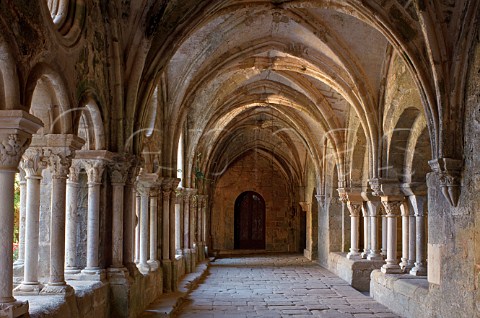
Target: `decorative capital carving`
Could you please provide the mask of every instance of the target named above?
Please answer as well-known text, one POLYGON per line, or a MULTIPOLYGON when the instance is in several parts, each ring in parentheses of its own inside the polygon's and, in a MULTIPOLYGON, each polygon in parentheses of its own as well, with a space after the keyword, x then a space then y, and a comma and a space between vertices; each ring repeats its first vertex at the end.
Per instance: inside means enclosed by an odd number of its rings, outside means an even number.
POLYGON ((120 154, 115 156, 111 162, 109 162, 108 166, 110 173, 110 177, 112 184, 125 184, 129 176, 130 168, 132 161, 128 158, 126 154, 120 154))
POLYGON ((350 216, 353 217, 360 217, 362 209, 363 203, 364 202, 354 202, 348 201, 347 204, 347 206, 350 212, 350 216))
POLYGON ((22 155, 29 145, 30 143, 30 139, 23 137, 23 138, 18 134, 10 134, 6 136, 5 135, 3 140, 0 141, 0 167, 14 168, 15 169, 18 165, 22 155))
POLYGON ((439 158, 428 162, 434 172, 438 174, 440 183, 440 187, 443 195, 452 206, 457 206, 461 191, 461 172, 463 165, 462 160, 447 158, 439 158))
POLYGON ((73 158, 72 163, 69 169, 68 182, 74 183, 78 183, 79 181, 79 176, 81 169, 82 165, 80 161, 76 159, 74 159, 73 158))
POLYGON ((46 147, 44 150, 44 155, 48 163, 48 166, 52 174, 52 178, 67 178, 74 154, 76 152, 69 147, 46 147))
POLYGON ((146 173, 141 169, 135 184, 137 192, 139 192, 141 196, 150 196, 153 187, 157 187, 158 185, 157 181, 158 177, 156 174, 152 173, 146 173))
POLYGON ((25 152, 23 156, 23 169, 25 170, 27 178, 35 177, 40 178, 44 169, 48 167, 48 162, 45 157, 43 149, 40 147, 29 147, 25 152))
POLYGON ((315 195, 316 198, 318 203, 323 206, 324 205, 326 200, 326 196, 324 195, 315 195))
POLYGON ((400 208, 403 202, 401 201, 382 201, 382 204, 385 211, 386 216, 389 217, 396 217, 402 214, 400 208))
POLYGON ((87 173, 88 181, 88 183, 98 184, 102 182, 102 178, 106 163, 104 160, 100 159, 85 159, 82 161, 84 166, 87 173))

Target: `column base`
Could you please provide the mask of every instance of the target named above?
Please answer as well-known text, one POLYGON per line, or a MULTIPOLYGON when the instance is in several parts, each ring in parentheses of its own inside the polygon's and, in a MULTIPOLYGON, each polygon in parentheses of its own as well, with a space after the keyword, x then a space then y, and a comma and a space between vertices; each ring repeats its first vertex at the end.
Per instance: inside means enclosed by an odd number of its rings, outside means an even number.
POLYGON ((156 271, 158 270, 160 266, 160 262, 157 260, 148 260, 147 263, 149 265, 150 269, 151 272, 156 271))
POLYGON ((362 259, 361 254, 357 252, 349 252, 346 257, 347 259, 358 260, 362 259))
POLYGON ((28 301, 24 302, 20 301, 14 301, 12 302, 4 303, 0 303, 0 317, 5 317, 14 318, 19 317, 28 316, 29 309, 29 305, 28 301))
POLYGON ((376 253, 372 253, 367 256, 367 260, 382 260, 385 258, 380 254, 376 253))
POLYGON ((361 253, 361 258, 363 259, 367 259, 367 258, 369 254, 369 252, 365 251, 361 253))
POLYGON ((62 295, 69 296, 74 294, 75 292, 73 288, 69 285, 65 283, 64 284, 58 285, 53 285, 48 284, 41 290, 40 294, 43 295, 62 295))
POLYGON ((191 270, 192 272, 195 271, 196 266, 197 262, 197 249, 195 248, 191 250, 191 257, 190 259, 191 263, 190 267, 191 265, 191 270))
POLYGON ((128 282, 129 276, 129 272, 127 268, 123 267, 111 267, 107 269, 107 280, 112 284, 124 284, 128 282))
POLYGON ((163 285, 164 293, 167 293, 172 292, 173 273, 173 269, 172 268, 173 262, 170 260, 162 260, 163 274, 163 285))
POLYGON ((67 267, 64 272, 66 273, 64 274, 70 274, 72 275, 81 273, 81 269, 76 267, 67 267))
POLYGON ((146 275, 150 272, 150 265, 149 267, 148 263, 140 263, 136 265, 138 266, 137 267, 141 274, 146 275))
POLYGON ((14 295, 22 296, 35 295, 39 295, 39 294, 43 287, 43 285, 39 283, 27 283, 23 282, 13 290, 14 295))
POLYGON ((409 274, 415 276, 427 276, 427 268, 422 266, 415 266, 410 270, 409 274))
POLYGON ((137 277, 142 274, 140 273, 136 264, 132 262, 125 264, 126 269, 127 267, 128 272, 131 277, 137 277))
POLYGON ((86 268, 81 271, 80 276, 81 276, 81 280, 90 281, 104 281, 106 278, 106 274, 104 269, 96 268, 86 268))
POLYGON ((400 274, 404 273, 400 266, 396 264, 384 264, 381 268, 381 272, 387 274, 400 274))

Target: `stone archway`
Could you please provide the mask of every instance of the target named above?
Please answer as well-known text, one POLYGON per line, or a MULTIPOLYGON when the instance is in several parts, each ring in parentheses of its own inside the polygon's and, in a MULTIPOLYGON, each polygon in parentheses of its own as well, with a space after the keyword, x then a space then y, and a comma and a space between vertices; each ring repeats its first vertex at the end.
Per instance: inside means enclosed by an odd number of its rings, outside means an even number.
POLYGON ((261 195, 252 191, 247 191, 238 196, 235 202, 235 230, 234 234, 235 240, 234 245, 236 249, 265 249, 266 226, 266 216, 265 201, 261 195))

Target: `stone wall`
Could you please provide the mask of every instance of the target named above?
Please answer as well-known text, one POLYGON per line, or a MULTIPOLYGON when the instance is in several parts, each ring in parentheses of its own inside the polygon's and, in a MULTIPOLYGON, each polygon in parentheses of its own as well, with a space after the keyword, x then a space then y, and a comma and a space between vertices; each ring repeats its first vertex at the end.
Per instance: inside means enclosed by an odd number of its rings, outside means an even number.
POLYGON ((281 252, 299 252, 299 207, 295 207, 297 212, 293 216, 291 192, 288 182, 277 167, 271 161, 260 155, 252 154, 234 163, 219 179, 216 185, 213 199, 212 222, 213 250, 234 249, 234 207, 235 201, 240 194, 246 191, 254 191, 260 194, 265 201, 266 211, 266 250, 281 252))

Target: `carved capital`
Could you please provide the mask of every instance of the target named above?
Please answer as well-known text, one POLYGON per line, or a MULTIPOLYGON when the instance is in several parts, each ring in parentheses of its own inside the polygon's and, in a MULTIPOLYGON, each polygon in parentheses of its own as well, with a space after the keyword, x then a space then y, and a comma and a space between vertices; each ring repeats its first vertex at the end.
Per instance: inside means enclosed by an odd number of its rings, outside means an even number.
POLYGON ((438 174, 441 189, 442 193, 449 203, 453 206, 457 206, 461 191, 461 172, 463 164, 462 160, 447 158, 439 158, 428 162, 434 172, 438 174))
POLYGON ((97 184, 101 183, 103 174, 106 164, 105 160, 99 159, 83 159, 82 162, 87 174, 88 179, 88 183, 97 184))
MULTIPOLYGON (((152 189, 158 186, 157 182, 158 178, 157 174, 151 173, 146 173, 141 169, 135 184, 137 192, 139 192, 141 196, 150 196, 152 189)), ((157 191, 156 188, 155 191, 157 191)))
POLYGON ((26 177, 29 178, 35 177, 40 178, 42 175, 42 171, 48 167, 48 163, 47 159, 44 155, 44 150, 40 147, 29 147, 25 152, 23 156, 23 168, 26 173, 26 177))
POLYGON ((68 182, 74 183, 78 183, 79 181, 79 177, 82 166, 81 162, 78 160, 73 158, 72 163, 69 169, 69 175, 68 173, 69 179, 68 177, 68 182))
POLYGON ((389 217, 396 217, 400 215, 402 213, 401 212, 400 208, 403 202, 404 201, 382 201, 382 204, 385 211, 386 216, 389 217))
POLYGON ((72 160, 71 156, 66 156, 63 154, 55 154, 51 153, 47 158, 48 158, 48 165, 52 175, 52 178, 67 178, 72 161, 72 160))
POLYGON ((10 168, 15 169, 18 165, 22 155, 29 145, 31 140, 18 134, 9 134, 6 136, 0 136, 4 138, 0 142, 0 167, 10 168))
POLYGON ((119 184, 124 185, 126 182, 129 176, 131 161, 125 154, 121 154, 114 157, 112 161, 108 165, 109 170, 110 174, 110 177, 112 184, 119 184))
POLYGON ((363 203, 361 202, 354 202, 348 201, 347 203, 347 207, 349 210, 351 218, 352 217, 360 217, 362 210, 363 203))

